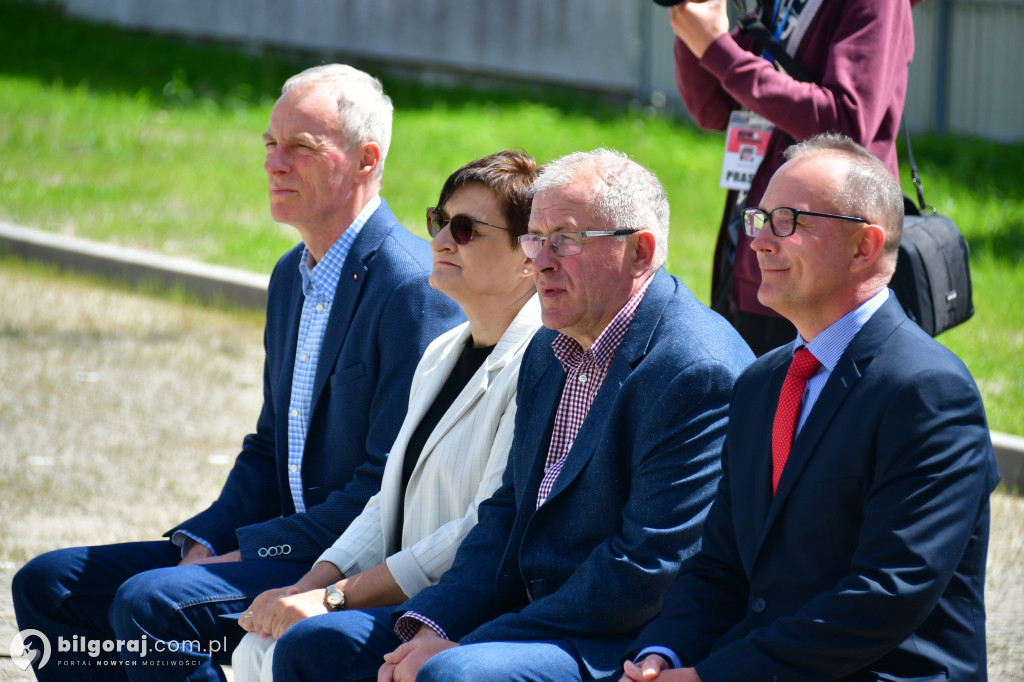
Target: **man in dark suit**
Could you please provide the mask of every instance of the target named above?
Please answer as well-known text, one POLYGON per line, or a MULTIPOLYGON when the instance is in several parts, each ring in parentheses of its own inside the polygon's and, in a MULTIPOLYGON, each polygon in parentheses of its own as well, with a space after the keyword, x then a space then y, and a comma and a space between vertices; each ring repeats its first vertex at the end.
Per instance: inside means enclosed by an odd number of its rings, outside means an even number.
POLYGON ((308 70, 287 81, 264 136, 272 218, 298 228, 303 242, 279 261, 270 280, 265 335, 264 404, 254 433, 248 435, 218 499, 208 509, 168 532, 169 541, 65 549, 45 554, 28 563, 15 577, 13 591, 19 627, 37 629, 55 642, 54 661, 36 672, 40 679, 74 678, 219 679, 213 657, 226 663, 243 632, 234 621, 217 616, 243 610, 261 591, 297 580, 361 511, 369 497, 378 491, 386 456, 403 420, 413 371, 426 344, 463 319, 456 304, 427 285, 432 263, 429 246, 403 229, 378 193, 391 133, 392 106, 378 80, 349 66, 329 65, 308 70), (82 649, 62 653, 56 645, 58 636, 70 642, 76 635, 90 641, 148 642, 147 652, 119 647, 88 657, 82 649))
POLYGON ((664 272, 669 218, 666 191, 650 172, 616 152, 601 150, 567 156, 546 166, 536 184, 529 233, 520 240, 533 268, 545 325, 526 350, 519 379, 515 432, 502 486, 479 510, 479 522, 463 542, 451 568, 436 586, 427 588, 399 608, 317 615, 293 627, 277 642, 273 677, 282 680, 325 679, 342 670, 347 680, 376 679, 384 653, 383 680, 423 680, 586 679, 615 671, 620 652, 654 614, 682 559, 698 548, 702 524, 717 481, 728 399, 736 376, 753 359, 750 351, 726 321, 698 302, 680 281, 664 272))
POLYGON ((763 356, 738 379, 732 403, 718 495, 707 520, 702 550, 686 563, 666 598, 662 614, 646 627, 631 649, 623 680, 815 680, 985 680, 986 662, 983 591, 989 524, 989 495, 999 480, 981 398, 964 364, 910 321, 886 285, 894 271, 902 224, 903 198, 897 181, 885 165, 850 139, 835 134, 816 137, 791 148, 758 207, 745 211, 744 223, 762 271, 759 299, 795 323, 798 339, 763 356))

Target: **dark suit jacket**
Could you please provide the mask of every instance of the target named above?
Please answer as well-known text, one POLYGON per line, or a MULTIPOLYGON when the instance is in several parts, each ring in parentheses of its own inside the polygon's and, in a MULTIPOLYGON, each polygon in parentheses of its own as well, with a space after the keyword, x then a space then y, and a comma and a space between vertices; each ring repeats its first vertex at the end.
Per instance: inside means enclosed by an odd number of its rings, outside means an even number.
POLYGON ((304 299, 299 268, 301 244, 280 259, 270 279, 265 334, 264 402, 255 433, 248 435, 219 497, 208 509, 168 532, 185 530, 211 543, 220 554, 240 547, 244 560, 257 559, 260 547, 289 547, 279 558, 312 562, 340 535, 380 487, 385 459, 405 416, 412 375, 428 342, 465 319, 456 303, 427 285, 432 259, 428 244, 403 228, 383 200, 354 241, 342 269, 316 371, 311 412, 302 466, 307 512, 296 515, 288 483, 288 409, 300 316, 304 299))
POLYGON ((891 293, 889 299, 853 340, 835 368, 796 439, 773 500, 770 490, 772 418, 793 348, 787 345, 762 357, 738 380, 731 409, 719 494, 707 521, 702 551, 685 564, 659 618, 648 626, 635 644, 634 651, 653 644, 670 647, 707 682, 726 680, 985 680, 986 664, 983 591, 989 520, 989 495, 999 479, 982 403, 972 377, 959 359, 909 321, 891 293))
POLYGON ((729 396, 736 376, 753 359, 748 347, 724 320, 697 301, 679 280, 659 270, 638 309, 544 506, 534 511, 565 373, 550 346, 557 333, 541 328, 528 349, 520 371, 515 432, 502 486, 479 510, 479 522, 460 547, 453 566, 436 586, 427 588, 395 611, 415 610, 441 625, 450 639, 468 643, 488 641, 544 640, 565 642, 592 674, 609 674, 618 664, 621 650, 657 610, 681 560, 699 547, 701 529, 720 474, 719 460, 729 396))

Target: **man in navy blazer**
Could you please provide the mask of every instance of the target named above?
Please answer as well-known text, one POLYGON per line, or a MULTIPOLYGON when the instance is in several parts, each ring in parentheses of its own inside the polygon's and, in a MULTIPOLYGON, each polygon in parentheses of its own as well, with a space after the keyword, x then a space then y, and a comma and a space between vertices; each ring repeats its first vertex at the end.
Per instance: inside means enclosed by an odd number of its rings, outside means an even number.
MULTIPOLYGON (((97 657, 54 649, 54 661, 36 672, 40 679, 76 678, 221 679, 212 658, 226 662, 244 632, 232 621, 217 616, 243 610, 261 591, 297 580, 360 512, 379 487, 385 459, 403 419, 412 376, 421 353, 431 340, 463 320, 456 304, 428 286, 432 258, 428 244, 405 231, 378 193, 391 133, 392 107, 378 80, 349 66, 329 65, 307 70, 286 82, 264 137, 272 217, 299 230, 303 242, 279 260, 269 283, 265 338, 264 401, 255 432, 247 436, 219 497, 209 508, 167 532, 171 540, 58 550, 34 559, 15 576, 13 591, 19 626, 38 630, 55 642, 58 638, 149 643, 146 648, 106 650, 97 657)), ((174 476, 173 467, 157 475, 174 476)))
POLYGON ((760 358, 738 380, 732 402, 719 492, 706 523, 702 550, 684 565, 659 615, 632 645, 624 680, 933 681, 986 679, 984 582, 989 523, 989 496, 999 479, 980 395, 964 363, 910 321, 886 285, 894 271, 904 205, 898 182, 884 164, 847 138, 834 134, 815 137, 787 151, 788 162, 773 176, 759 208, 746 210, 744 221, 763 274, 759 299, 795 323, 799 339, 760 358), (773 494, 773 425, 788 366, 801 345, 821 363, 791 413, 797 428, 787 459, 779 462, 777 488, 773 494))
POLYGON ((383 654, 388 662, 379 672, 384 680, 578 680, 615 671, 622 650, 656 612, 681 560, 698 549, 702 525, 717 482, 728 400, 735 378, 754 356, 726 321, 697 301, 681 282, 664 271, 669 221, 666 191, 650 172, 616 152, 602 150, 571 155, 546 165, 535 185, 529 232, 520 239, 532 265, 545 323, 525 353, 519 380, 515 433, 501 488, 479 508, 479 522, 462 543, 451 568, 436 586, 428 587, 399 608, 363 611, 358 629, 348 613, 346 630, 332 627, 332 613, 309 618, 287 631, 277 644, 273 677, 283 680, 325 679, 344 670, 344 680, 376 679, 383 654))

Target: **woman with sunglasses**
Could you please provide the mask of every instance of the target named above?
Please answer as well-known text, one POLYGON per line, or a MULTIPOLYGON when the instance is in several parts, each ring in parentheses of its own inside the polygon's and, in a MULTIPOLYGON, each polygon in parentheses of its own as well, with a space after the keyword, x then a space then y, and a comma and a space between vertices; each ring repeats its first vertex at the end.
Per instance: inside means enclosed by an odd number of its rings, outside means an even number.
POLYGON ((425 351, 413 379, 408 411, 385 468, 381 489, 348 528, 296 585, 262 593, 238 621, 248 632, 232 657, 236 682, 272 679, 272 651, 275 640, 301 619, 315 616, 334 619, 341 633, 365 625, 360 610, 392 607, 437 581, 452 562, 459 544, 476 522, 477 505, 492 494, 500 484, 512 438, 516 410, 515 393, 521 357, 541 320, 529 263, 517 240, 527 229, 530 211, 529 189, 539 168, 530 156, 520 151, 503 151, 462 166, 445 181, 437 205, 426 212, 434 257, 430 285, 457 301, 469 321, 436 339, 425 351))

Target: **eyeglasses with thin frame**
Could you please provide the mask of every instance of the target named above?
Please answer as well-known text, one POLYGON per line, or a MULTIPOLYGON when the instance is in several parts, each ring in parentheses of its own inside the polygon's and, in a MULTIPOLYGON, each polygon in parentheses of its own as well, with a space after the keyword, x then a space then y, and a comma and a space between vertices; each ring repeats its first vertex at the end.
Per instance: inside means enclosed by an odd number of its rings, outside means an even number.
POLYGON ((803 215, 820 217, 859 222, 869 224, 869 220, 859 217, 799 210, 788 207, 778 207, 769 212, 759 208, 746 208, 743 212, 743 224, 745 232, 751 238, 755 238, 764 227, 766 222, 774 235, 780 238, 791 236, 795 231, 799 216, 803 215))
POLYGON ((466 245, 472 240, 476 224, 481 224, 507 231, 511 229, 492 224, 465 214, 457 214, 446 219, 440 208, 436 207, 427 208, 427 226, 429 235, 434 238, 447 226, 454 241, 460 245, 466 245))
POLYGON ((549 242, 556 256, 562 257, 578 255, 583 249, 583 239, 587 238, 605 236, 623 236, 633 234, 640 231, 639 229, 621 229, 617 230, 576 231, 565 231, 555 232, 549 235, 529 234, 520 235, 518 239, 526 256, 532 259, 538 256, 545 241, 549 242))

